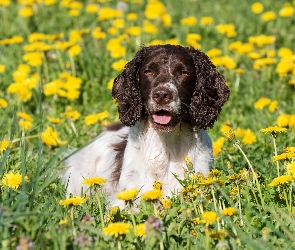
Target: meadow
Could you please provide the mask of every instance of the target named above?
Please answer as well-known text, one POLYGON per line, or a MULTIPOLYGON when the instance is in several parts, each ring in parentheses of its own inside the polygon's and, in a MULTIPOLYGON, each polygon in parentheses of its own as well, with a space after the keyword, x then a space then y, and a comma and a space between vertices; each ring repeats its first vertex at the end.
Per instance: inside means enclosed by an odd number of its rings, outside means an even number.
POLYGON ((0 249, 252 249, 295 249, 295 195, 294 190, 295 174, 295 1, 256 1, 170 0, 87 0, 83 1, 65 0, 0 0, 0 242, 0 249), (184 167, 185 179, 179 180, 183 186, 183 190, 168 197, 161 196, 161 183, 154 183, 154 189, 138 198, 136 189, 117 195, 126 202, 126 209, 109 208, 101 187, 105 180, 100 178, 85 180, 94 192, 88 196, 67 198, 62 177, 64 153, 71 149, 83 146, 98 135, 104 126, 119 121, 115 102, 111 98, 111 90, 114 79, 141 46, 154 44, 177 44, 194 47, 206 53, 224 76, 231 91, 230 97, 213 128, 208 130, 213 142, 214 163, 210 172, 206 176, 193 172, 189 158, 184 167), (139 202, 139 213, 130 212, 135 200, 139 202))

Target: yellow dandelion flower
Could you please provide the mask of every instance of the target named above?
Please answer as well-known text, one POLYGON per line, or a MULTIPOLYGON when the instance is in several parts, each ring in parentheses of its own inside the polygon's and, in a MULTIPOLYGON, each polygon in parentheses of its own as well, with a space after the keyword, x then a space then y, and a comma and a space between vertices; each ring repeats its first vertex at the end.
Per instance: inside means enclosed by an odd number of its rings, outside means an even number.
POLYGON ((130 21, 134 21, 137 20, 137 14, 135 13, 129 13, 126 15, 126 19, 130 21))
POLYGON ((79 112, 80 111, 74 110, 73 109, 71 106, 69 106, 66 108, 66 112, 62 113, 63 116, 73 119, 75 121, 79 119, 81 115, 79 112))
POLYGON ((33 120, 33 119, 30 115, 25 112, 18 112, 17 115, 18 117, 23 119, 23 120, 32 122, 33 120))
POLYGON ((59 124, 63 121, 59 118, 48 117, 48 119, 51 123, 55 124, 59 124))
POLYGON ((18 13, 18 15, 22 17, 27 18, 31 17, 33 14, 33 9, 30 7, 24 7, 20 9, 18 13))
POLYGON ((11 144, 11 142, 7 140, 4 140, 0 141, 0 152, 2 152, 6 150, 11 144))
POLYGON ((99 6, 95 4, 88 4, 85 9, 86 12, 89 13, 97 13, 99 9, 99 6))
POLYGON ((87 198, 82 197, 78 196, 74 197, 68 198, 64 200, 60 200, 59 204, 65 207, 66 206, 74 205, 73 206, 81 205, 88 200, 87 199, 87 198))
POLYGON ((288 174, 292 175, 294 178, 295 174, 295 162, 291 162, 293 163, 288 163, 286 164, 287 168, 287 170, 288 174))
POLYGON ((282 132, 286 132, 287 130, 288 129, 276 126, 270 126, 264 129, 262 129, 259 131, 266 134, 267 133, 276 134, 277 132, 281 133, 282 132))
POLYGON ((206 224, 206 225, 210 225, 214 223, 217 219, 217 214, 213 211, 206 211, 202 214, 202 218, 206 224))
POLYGON ((293 158, 295 158, 295 152, 286 152, 288 153, 284 153, 274 156, 273 157, 273 161, 284 160, 289 160, 293 158))
POLYGON ((6 7, 10 5, 11 3, 11 1, 9 0, 1 0, 0 2, 0 6, 6 7))
POLYGON ((156 189, 152 190, 151 190, 144 193, 141 197, 141 199, 148 200, 154 200, 162 198, 163 196, 162 190, 156 189))
POLYGON ((67 225, 68 223, 68 219, 66 218, 64 219, 63 219, 59 221, 59 225, 67 225))
POLYGON ((211 58, 219 56, 223 53, 222 52, 220 49, 214 48, 212 49, 211 49, 206 52, 207 56, 211 58))
POLYGON ((292 181, 294 181, 294 178, 292 176, 288 175, 283 175, 278 177, 274 179, 273 179, 271 183, 269 183, 269 186, 272 187, 279 185, 283 185, 287 184, 292 181))
POLYGON ((271 21, 276 19, 276 15, 275 12, 271 11, 268 11, 264 13, 261 15, 261 17, 263 21, 271 21))
POLYGON ((138 193, 139 191, 138 189, 134 188, 133 189, 125 190, 120 192, 116 194, 116 197, 121 200, 129 201, 134 199, 138 193))
POLYGON ((235 214, 236 213, 236 209, 232 207, 230 207, 223 209, 221 212, 221 214, 231 216, 235 214))
POLYGON ((122 71, 127 63, 127 61, 122 59, 116 62, 112 63, 112 65, 111 65, 113 69, 118 71, 122 71))
POLYGON ((154 189, 157 190, 162 190, 162 183, 158 181, 154 181, 153 186, 154 189))
POLYGON ((164 199, 162 200, 161 201, 162 205, 165 210, 166 210, 170 209, 172 205, 172 201, 169 199, 164 199))
POLYGON ((0 73, 3 73, 5 71, 6 67, 6 65, 2 64, 0 64, 0 73))
POLYGON ((256 142, 256 137, 254 133, 249 129, 248 128, 245 132, 245 133, 242 139, 242 142, 247 145, 252 144, 255 142, 256 142))
POLYGON ((85 179, 84 178, 83 183, 88 185, 89 186, 98 186, 102 184, 106 183, 106 179, 105 178, 97 177, 93 177, 91 178, 85 179))
POLYGON ((223 137, 221 137, 215 141, 214 140, 212 144, 213 150, 213 156, 215 157, 222 151, 222 147, 223 147, 225 142, 225 138, 223 137))
POLYGON ((107 84, 107 88, 110 90, 112 90, 114 82, 114 78, 113 78, 109 80, 107 84))
MULTIPOLYGON (((22 174, 18 173, 8 173, 4 175, 2 179, 2 183, 7 186, 13 188, 17 189, 23 181, 22 174)), ((25 175, 24 180, 28 182, 28 177, 26 176, 25 175)))
POLYGON ((33 122, 29 121, 22 120, 18 122, 19 127, 25 131, 28 131, 31 127, 32 129, 32 123, 33 122))
POLYGON ((2 108, 6 108, 8 106, 8 102, 4 99, 0 98, 0 107, 2 108))
POLYGON ((290 119, 290 115, 284 114, 282 114, 277 117, 277 121, 276 122, 279 127, 285 127, 289 126, 290 119))
POLYGON ((270 112, 274 112, 276 110, 278 103, 278 101, 274 100, 275 101, 271 101, 271 103, 270 103, 268 108, 270 112))
POLYGON ((182 25, 190 26, 194 26, 197 22, 197 18, 193 16, 188 16, 190 17, 182 18, 180 21, 182 25))
POLYGON ((119 235, 123 235, 129 233, 131 226, 132 225, 122 222, 115 222, 117 223, 113 223, 102 229, 102 232, 106 235, 114 236, 116 239, 119 235))
POLYGON ((146 232, 146 227, 145 223, 141 223, 141 224, 136 225, 135 232, 137 237, 141 237, 145 236, 146 232))
POLYGON ((293 16, 295 11, 294 7, 290 6, 286 6, 282 8, 279 12, 279 16, 286 18, 293 16))
POLYGON ((201 25, 205 25, 204 26, 211 24, 213 22, 213 18, 209 16, 205 16, 201 17, 200 21, 201 25))
POLYGON ((264 8, 263 4, 259 2, 255 2, 255 3, 251 5, 251 11, 256 14, 260 14, 263 10, 264 8))
POLYGON ((228 24, 221 24, 216 26, 217 31, 221 34, 226 35, 228 37, 235 37, 236 35, 235 27, 234 24, 230 23, 228 24))
POLYGON ((225 229, 222 229, 218 230, 217 231, 215 230, 210 232, 209 234, 212 239, 216 240, 220 240, 225 238, 228 236, 228 232, 225 229))
POLYGON ((82 51, 82 47, 79 45, 75 45, 73 46, 68 49, 68 53, 72 56, 77 56, 82 51))
POLYGON ((54 131, 52 127, 48 126, 45 131, 41 133, 42 142, 50 146, 57 146, 59 141, 59 136, 57 131, 54 131))
POLYGON ((141 32, 141 27, 137 26, 133 26, 125 29, 126 33, 130 35, 131 36, 139 36, 141 32))
POLYGON ((261 98, 254 103, 254 108, 257 109, 262 109, 271 103, 271 100, 268 98, 263 98, 265 97, 261 98))

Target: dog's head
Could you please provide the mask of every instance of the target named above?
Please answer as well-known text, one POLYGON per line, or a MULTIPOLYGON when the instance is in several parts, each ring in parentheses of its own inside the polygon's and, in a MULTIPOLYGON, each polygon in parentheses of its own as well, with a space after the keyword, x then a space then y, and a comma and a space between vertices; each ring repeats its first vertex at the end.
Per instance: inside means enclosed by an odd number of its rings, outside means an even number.
POLYGON ((224 103, 226 102, 229 96, 229 90, 225 83, 224 77, 219 73, 206 55, 200 51, 192 48, 185 48, 180 46, 166 45, 157 45, 159 46, 142 47, 136 54, 133 60, 128 63, 122 73, 115 79, 112 94, 117 101, 118 105, 119 116, 122 123, 128 126, 134 125, 136 121, 142 118, 148 118, 156 130, 165 131, 171 131, 178 124, 182 122, 187 122, 200 128, 206 129, 212 127, 218 116, 224 103))

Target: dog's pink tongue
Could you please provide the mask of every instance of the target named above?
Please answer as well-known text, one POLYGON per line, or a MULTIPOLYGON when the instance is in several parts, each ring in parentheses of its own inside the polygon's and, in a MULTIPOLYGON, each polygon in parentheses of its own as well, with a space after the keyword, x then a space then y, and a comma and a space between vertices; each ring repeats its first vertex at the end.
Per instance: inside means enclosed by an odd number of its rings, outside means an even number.
POLYGON ((162 111, 158 112, 152 115, 153 118, 156 123, 166 125, 164 124, 168 124, 171 121, 172 117, 170 113, 166 111, 162 111))

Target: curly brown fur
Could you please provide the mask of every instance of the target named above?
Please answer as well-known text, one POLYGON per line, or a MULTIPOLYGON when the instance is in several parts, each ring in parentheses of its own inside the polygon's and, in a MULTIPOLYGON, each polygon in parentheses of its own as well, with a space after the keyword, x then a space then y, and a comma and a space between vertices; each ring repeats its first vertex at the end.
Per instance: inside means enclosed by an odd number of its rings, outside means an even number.
MULTIPOLYGON (((147 109, 147 101, 152 90, 151 84, 148 79, 144 79, 141 72, 146 63, 153 63, 157 68, 157 65, 161 66, 161 62, 157 60, 160 56, 181 55, 186 58, 186 62, 189 66, 194 67, 195 75, 190 77, 194 80, 192 88, 190 84, 177 85, 179 91, 184 96, 182 101, 182 112, 175 115, 177 122, 182 121, 187 121, 192 125, 204 129, 212 127, 218 116, 224 103, 228 100, 229 94, 229 90, 225 83, 224 77, 217 71, 215 66, 211 62, 209 58, 201 51, 190 48, 185 48, 181 46, 167 45, 156 45, 158 46, 143 47, 137 52, 133 60, 128 63, 122 73, 115 79, 112 94, 118 104, 119 117, 122 123, 128 126, 134 125, 136 121, 142 118, 151 117, 150 110, 147 109)), ((164 78, 160 80, 164 82, 168 80, 164 78)))

